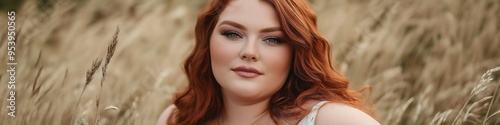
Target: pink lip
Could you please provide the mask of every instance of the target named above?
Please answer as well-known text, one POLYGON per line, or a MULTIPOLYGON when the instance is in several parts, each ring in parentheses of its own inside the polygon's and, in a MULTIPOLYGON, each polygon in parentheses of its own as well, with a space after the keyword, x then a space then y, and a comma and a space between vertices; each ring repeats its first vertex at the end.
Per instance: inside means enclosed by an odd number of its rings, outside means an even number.
POLYGON ((264 74, 254 68, 251 67, 241 66, 236 68, 230 69, 233 71, 238 75, 245 78, 253 78, 264 74))

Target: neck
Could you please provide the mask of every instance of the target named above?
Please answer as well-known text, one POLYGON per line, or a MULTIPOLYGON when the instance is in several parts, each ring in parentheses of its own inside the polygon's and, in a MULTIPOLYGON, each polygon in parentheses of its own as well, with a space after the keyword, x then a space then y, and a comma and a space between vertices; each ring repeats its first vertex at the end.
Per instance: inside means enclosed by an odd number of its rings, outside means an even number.
POLYGON ((224 124, 237 124, 250 125, 254 123, 260 119, 267 114, 268 105, 270 100, 270 98, 260 99, 251 100, 239 99, 235 97, 231 97, 225 96, 223 94, 224 106, 224 110, 221 118, 221 122, 224 124))

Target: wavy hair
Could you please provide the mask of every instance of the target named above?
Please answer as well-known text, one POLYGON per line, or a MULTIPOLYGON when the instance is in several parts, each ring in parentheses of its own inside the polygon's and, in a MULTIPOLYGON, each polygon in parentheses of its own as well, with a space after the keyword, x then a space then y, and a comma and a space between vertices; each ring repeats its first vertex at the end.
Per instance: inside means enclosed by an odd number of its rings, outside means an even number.
MULTIPOLYGON (((327 40, 320 34, 316 23, 317 19, 315 14, 308 4, 307 0, 263 0, 273 6, 276 12, 287 42, 291 46, 293 58, 291 68, 286 81, 282 88, 271 97, 268 107, 272 118, 276 124, 279 118, 303 118, 307 113, 306 109, 295 110, 303 105, 309 100, 327 100, 348 105, 367 112, 368 110, 364 105, 363 100, 358 98, 359 92, 348 90, 349 81, 334 68, 331 56, 331 49, 327 40)), ((195 31, 196 42, 193 50, 184 63, 184 67, 188 80, 187 89, 175 95, 173 102, 177 108, 168 119, 166 123, 184 125, 203 124, 219 116, 223 107, 221 88, 214 77, 211 66, 209 46, 210 38, 220 15, 231 0, 211 0, 207 8, 198 16, 195 31)))

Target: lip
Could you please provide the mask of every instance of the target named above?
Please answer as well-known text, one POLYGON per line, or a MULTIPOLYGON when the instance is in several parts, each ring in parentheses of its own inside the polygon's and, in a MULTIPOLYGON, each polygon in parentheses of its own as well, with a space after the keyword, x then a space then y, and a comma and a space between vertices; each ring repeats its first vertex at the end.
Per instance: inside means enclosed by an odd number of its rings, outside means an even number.
POLYGON ((238 75, 241 77, 248 78, 253 78, 257 77, 261 75, 263 75, 263 73, 254 68, 246 66, 241 66, 231 69, 233 71, 238 75))

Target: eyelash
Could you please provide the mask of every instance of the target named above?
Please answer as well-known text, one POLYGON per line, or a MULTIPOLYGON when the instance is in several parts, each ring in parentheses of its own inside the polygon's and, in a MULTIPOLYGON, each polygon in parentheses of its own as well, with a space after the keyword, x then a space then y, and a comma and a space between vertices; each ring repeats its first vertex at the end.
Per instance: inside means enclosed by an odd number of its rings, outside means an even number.
POLYGON ((282 40, 280 38, 271 36, 270 37, 266 37, 265 40, 270 43, 273 44, 278 44, 282 43, 282 40), (272 42, 268 40, 274 40, 277 42, 272 42))
POLYGON ((235 31, 222 31, 221 34, 222 35, 230 39, 235 39, 237 37, 238 38, 242 38, 239 32, 235 31), (232 35, 237 35, 235 36, 230 36, 232 35))
MULTIPOLYGON (((222 35, 229 39, 231 39, 242 38, 242 37, 239 32, 235 31, 222 31, 221 34, 222 35)), ((267 37, 266 36, 264 40, 270 43, 271 44, 278 44, 282 43, 282 39, 278 37, 270 36, 267 37), (269 41, 271 40, 274 40, 274 42, 269 41)))

